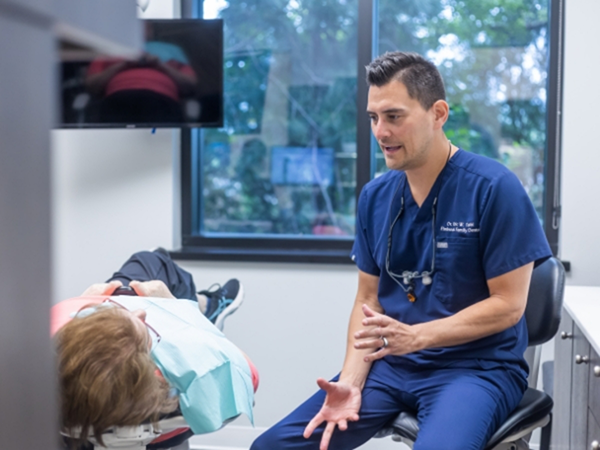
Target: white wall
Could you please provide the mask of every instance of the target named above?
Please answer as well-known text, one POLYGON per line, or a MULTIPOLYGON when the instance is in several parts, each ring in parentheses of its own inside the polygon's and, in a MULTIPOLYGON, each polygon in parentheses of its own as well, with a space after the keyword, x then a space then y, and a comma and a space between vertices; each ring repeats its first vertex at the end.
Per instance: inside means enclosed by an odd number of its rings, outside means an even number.
POLYGON ((54 254, 54 299, 59 300, 79 294, 90 282, 103 281, 111 275, 131 252, 158 246, 170 247, 172 242, 173 193, 172 186, 172 142, 174 138, 172 130, 160 130, 153 134, 148 130, 58 130, 52 132, 52 158, 54 254))
POLYGON ((600 266, 596 256, 600 254, 600 237, 599 239, 600 210, 597 206, 597 195, 600 190, 600 150, 597 139, 598 120, 595 108, 600 102, 600 90, 598 80, 598 75, 600 68, 600 59, 594 56, 593 48, 600 39, 600 30, 595 19, 600 16, 600 2, 585 0, 566 0, 566 22, 564 92, 562 179, 562 199, 561 258, 572 263, 572 271, 568 278, 568 283, 574 285, 600 286, 600 266))

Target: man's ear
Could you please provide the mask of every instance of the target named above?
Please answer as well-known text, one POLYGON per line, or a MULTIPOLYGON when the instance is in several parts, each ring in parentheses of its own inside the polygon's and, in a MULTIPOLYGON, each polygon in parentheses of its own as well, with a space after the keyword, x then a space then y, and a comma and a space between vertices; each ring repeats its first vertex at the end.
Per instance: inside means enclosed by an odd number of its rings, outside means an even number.
POLYGON ((443 100, 438 100, 431 107, 434 114, 435 127, 441 129, 448 119, 449 115, 449 106, 447 102, 443 100))

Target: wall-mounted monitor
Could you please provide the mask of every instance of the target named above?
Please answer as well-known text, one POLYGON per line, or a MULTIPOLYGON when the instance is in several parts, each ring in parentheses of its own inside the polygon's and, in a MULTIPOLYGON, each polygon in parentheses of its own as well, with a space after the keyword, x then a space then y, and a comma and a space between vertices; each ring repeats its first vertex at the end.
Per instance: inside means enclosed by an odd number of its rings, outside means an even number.
POLYGON ((64 128, 130 128, 223 127, 223 21, 219 19, 210 20, 196 19, 174 19, 170 20, 144 20, 145 43, 143 53, 134 59, 115 58, 91 53, 77 49, 62 49, 60 69, 62 120, 58 126, 64 128))

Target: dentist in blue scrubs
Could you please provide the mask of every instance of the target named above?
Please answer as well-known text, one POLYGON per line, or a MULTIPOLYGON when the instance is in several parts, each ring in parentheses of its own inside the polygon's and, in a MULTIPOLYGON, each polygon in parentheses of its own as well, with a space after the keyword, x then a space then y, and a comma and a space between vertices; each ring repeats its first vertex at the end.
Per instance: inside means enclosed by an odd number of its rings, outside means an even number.
POLYGON ((251 450, 293 449, 348 450, 362 445, 403 410, 417 411, 420 431, 413 450, 480 450, 519 402, 527 386, 528 368, 523 356, 528 341, 524 314, 532 268, 552 255, 534 208, 517 177, 500 163, 453 146, 442 131, 449 114, 443 82, 435 66, 417 54, 397 52, 382 55, 367 66, 368 108, 372 129, 390 171, 366 184, 359 198, 353 259, 358 267, 358 290, 350 319, 346 356, 341 373, 330 381, 318 379, 320 391, 255 440, 251 450))

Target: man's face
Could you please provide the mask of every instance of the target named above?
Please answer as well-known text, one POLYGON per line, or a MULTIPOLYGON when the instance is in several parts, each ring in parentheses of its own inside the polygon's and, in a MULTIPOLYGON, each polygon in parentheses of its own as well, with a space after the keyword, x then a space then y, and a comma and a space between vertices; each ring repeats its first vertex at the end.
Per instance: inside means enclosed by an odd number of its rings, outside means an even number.
POLYGON ((417 100, 410 97, 404 84, 393 79, 391 82, 381 87, 373 86, 369 88, 367 111, 370 117, 372 131, 385 157, 387 168, 395 170, 409 170, 421 167, 426 161, 434 134, 435 111, 433 107, 426 111, 417 100))

